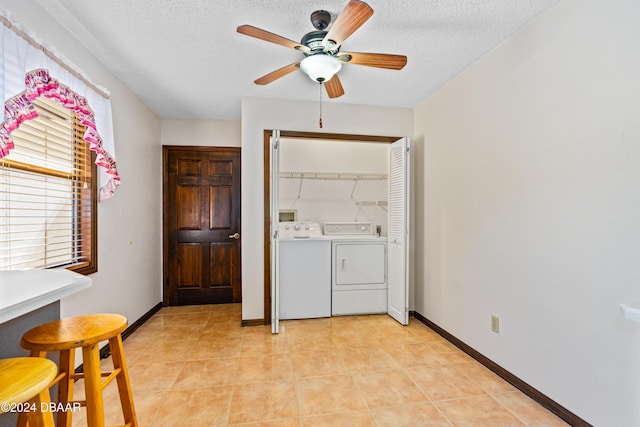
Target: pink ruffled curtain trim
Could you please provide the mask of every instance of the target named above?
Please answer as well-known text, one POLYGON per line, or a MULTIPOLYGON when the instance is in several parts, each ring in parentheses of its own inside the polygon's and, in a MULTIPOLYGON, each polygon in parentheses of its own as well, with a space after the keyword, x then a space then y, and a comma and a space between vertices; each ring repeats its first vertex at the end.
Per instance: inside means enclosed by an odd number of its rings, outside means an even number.
POLYGON ((0 158, 7 156, 14 145, 11 135, 23 122, 36 118, 38 115, 31 101, 41 95, 55 100, 66 108, 76 113, 80 121, 87 128, 83 138, 89 145, 91 150, 97 154, 96 165, 105 169, 111 178, 100 190, 100 199, 103 200, 111 196, 120 182, 115 160, 108 152, 103 149, 103 142, 96 128, 94 112, 88 104, 86 98, 78 94, 49 75, 48 71, 44 69, 37 69, 27 73, 25 77, 25 91, 5 101, 4 121, 0 126, 0 158))

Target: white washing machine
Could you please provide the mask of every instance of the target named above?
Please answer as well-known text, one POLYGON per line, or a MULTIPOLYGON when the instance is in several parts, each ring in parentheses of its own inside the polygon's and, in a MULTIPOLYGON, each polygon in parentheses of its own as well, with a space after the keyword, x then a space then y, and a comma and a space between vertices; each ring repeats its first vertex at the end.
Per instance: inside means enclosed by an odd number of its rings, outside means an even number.
POLYGON ((324 222, 324 234, 332 239, 331 315, 338 315, 387 313, 387 239, 373 234, 373 225, 368 222, 324 222))
POLYGON ((279 286, 279 316, 281 320, 327 317, 331 317, 331 240, 323 235, 318 222, 293 221, 293 222, 279 222, 279 256, 278 260, 279 286))

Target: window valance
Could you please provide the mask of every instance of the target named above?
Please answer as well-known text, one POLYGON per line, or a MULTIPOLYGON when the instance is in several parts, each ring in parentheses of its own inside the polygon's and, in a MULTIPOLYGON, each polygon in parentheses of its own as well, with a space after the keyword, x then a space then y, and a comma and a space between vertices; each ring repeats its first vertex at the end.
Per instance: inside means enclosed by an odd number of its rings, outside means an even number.
POLYGON ((8 11, 0 9, 0 40, 2 48, 0 59, 0 95, 5 106, 3 123, 0 124, 0 158, 5 157, 14 146, 10 135, 22 122, 38 117, 31 101, 41 95, 54 99, 77 114, 79 118, 87 128, 84 139, 97 154, 96 163, 99 167, 100 201, 109 198, 120 182, 115 159, 115 147, 113 135, 112 114, 108 91, 91 83, 85 74, 53 48, 45 44, 14 20, 8 11))

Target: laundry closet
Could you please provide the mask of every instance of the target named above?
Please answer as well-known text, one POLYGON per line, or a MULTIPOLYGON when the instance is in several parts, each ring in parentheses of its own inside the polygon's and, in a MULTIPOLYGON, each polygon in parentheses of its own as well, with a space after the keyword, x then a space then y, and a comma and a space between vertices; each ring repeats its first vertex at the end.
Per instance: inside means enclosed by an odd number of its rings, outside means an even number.
POLYGON ((405 138, 393 143, 362 141, 341 141, 317 139, 281 138, 275 133, 272 139, 271 188, 272 224, 277 223, 272 238, 272 313, 275 333, 280 320, 359 314, 388 313, 405 325, 408 317, 408 219, 408 142, 405 138))

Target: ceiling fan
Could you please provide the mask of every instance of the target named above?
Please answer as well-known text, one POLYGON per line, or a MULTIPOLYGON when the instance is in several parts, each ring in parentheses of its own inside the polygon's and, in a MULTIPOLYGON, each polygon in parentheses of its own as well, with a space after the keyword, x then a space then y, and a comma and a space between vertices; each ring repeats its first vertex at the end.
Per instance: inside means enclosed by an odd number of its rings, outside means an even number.
POLYGON ((294 71, 299 68, 309 76, 312 80, 324 84, 329 98, 337 98, 345 93, 337 74, 344 63, 395 70, 400 70, 406 65, 407 57, 402 55, 374 53, 352 52, 341 52, 340 48, 343 42, 369 19, 373 14, 373 10, 367 3, 357 0, 350 0, 328 31, 326 30, 332 20, 329 12, 322 10, 315 11, 311 15, 311 21, 316 31, 311 31, 303 36, 300 43, 250 25, 242 25, 237 28, 237 32, 245 35, 290 48, 303 53, 305 57, 301 60, 285 66, 263 76, 253 82, 259 85, 264 85, 272 82, 294 71))

